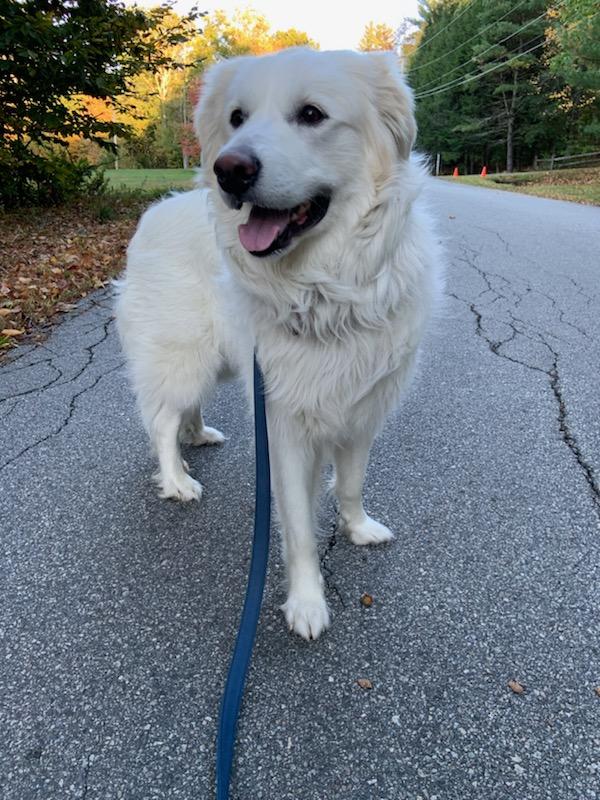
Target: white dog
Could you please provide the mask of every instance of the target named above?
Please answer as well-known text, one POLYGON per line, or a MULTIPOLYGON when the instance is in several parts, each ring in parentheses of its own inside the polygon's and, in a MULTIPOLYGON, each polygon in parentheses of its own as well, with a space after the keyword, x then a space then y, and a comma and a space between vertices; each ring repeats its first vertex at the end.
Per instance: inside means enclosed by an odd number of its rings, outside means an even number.
POLYGON ((412 98, 399 73, 395 56, 380 53, 324 52, 294 49, 267 56, 236 58, 213 67, 207 74, 195 123, 202 147, 204 188, 168 198, 146 212, 129 247, 128 263, 117 306, 118 324, 144 423, 158 453, 161 496, 187 500, 201 497, 201 485, 190 476, 179 452, 179 437, 195 444, 223 442, 221 433, 204 426, 200 406, 221 375, 241 370, 250 379, 254 347, 265 378, 273 487, 283 533, 289 593, 283 608, 289 627, 305 638, 315 638, 330 624, 315 538, 315 497, 322 464, 333 463, 341 527, 357 546, 390 541, 391 530, 367 516, 361 498, 370 445, 407 383, 427 321, 442 286, 439 254, 429 221, 418 200, 424 173, 409 157, 415 134, 412 98))

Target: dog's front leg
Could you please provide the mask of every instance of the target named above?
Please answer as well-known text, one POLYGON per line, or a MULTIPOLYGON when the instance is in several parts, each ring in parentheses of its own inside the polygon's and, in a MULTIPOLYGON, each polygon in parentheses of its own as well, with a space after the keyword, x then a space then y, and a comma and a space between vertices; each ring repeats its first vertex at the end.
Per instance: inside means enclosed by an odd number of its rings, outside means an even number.
POLYGON ((273 486, 277 508, 282 528, 284 553, 288 584, 288 597, 282 608, 289 628, 306 639, 316 639, 329 625, 329 612, 324 593, 315 533, 316 524, 314 507, 316 486, 321 465, 320 453, 307 443, 300 426, 291 421, 278 419, 275 425, 269 425, 273 486))

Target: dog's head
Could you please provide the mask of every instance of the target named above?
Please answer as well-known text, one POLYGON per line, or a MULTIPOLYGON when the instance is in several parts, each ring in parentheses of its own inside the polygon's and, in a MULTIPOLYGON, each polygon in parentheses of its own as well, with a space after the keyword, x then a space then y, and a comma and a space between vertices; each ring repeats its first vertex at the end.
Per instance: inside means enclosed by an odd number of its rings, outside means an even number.
POLYGON ((324 235, 336 219, 368 194, 389 175, 398 161, 408 159, 416 132, 411 94, 402 80, 395 56, 381 53, 321 52, 298 48, 267 56, 238 58, 218 64, 208 72, 196 116, 196 130, 201 143, 204 179, 221 194, 223 205, 238 212, 227 216, 238 227, 239 245, 254 257, 279 257, 307 239, 324 235))

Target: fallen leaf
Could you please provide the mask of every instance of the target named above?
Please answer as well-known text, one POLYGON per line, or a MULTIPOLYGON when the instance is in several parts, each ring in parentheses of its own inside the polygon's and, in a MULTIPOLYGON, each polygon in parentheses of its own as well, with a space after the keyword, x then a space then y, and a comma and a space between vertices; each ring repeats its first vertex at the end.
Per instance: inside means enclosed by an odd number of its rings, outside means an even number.
MULTIPOLYGON (((123 268, 127 244, 134 231, 137 217, 148 205, 148 197, 141 196, 115 201, 115 218, 105 223, 97 221, 95 207, 86 202, 35 210, 25 216, 20 212, 5 212, 0 215, 0 306, 7 310, 0 312, 0 325, 12 331, 32 333, 41 325, 51 323, 56 315, 67 310, 81 297, 108 284, 123 268), (58 303, 66 304, 57 308, 58 303)), ((4 335, 0 339, 0 362, 6 349, 17 343, 19 334, 4 335)))
POLYGON ((373 597, 369 594, 364 592, 361 596, 360 601, 363 606, 368 608, 372 606, 374 601, 373 602, 373 597))
POLYGON ((510 679, 507 685, 515 694, 523 694, 525 691, 525 686, 519 682, 513 679, 510 679))
POLYGON ((74 310, 77 308, 77 304, 63 302, 59 302, 56 306, 56 310, 62 312, 66 312, 74 310))
POLYGON ((595 687, 594 691, 597 696, 600 697, 600 686, 596 686, 598 687, 595 687))
POLYGON ((372 682, 368 679, 364 678, 361 678, 357 680, 357 684, 364 690, 370 690, 374 687, 373 686, 372 682))
POLYGON ((21 335, 25 332, 24 329, 17 329, 7 328, 0 331, 1 334, 7 337, 13 337, 21 335))

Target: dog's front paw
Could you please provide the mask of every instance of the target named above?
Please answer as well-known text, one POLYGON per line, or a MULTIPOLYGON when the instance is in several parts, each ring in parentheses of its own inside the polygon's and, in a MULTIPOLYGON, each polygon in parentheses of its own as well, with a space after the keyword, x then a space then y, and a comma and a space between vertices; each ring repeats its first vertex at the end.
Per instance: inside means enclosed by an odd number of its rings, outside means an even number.
POLYGON ((201 429, 195 428, 190 428, 184 431, 182 438, 184 443, 196 446, 221 444, 225 442, 226 438, 223 433, 212 427, 205 426, 201 429))
POLYGON ((390 529, 367 516, 361 523, 343 523, 342 528, 352 543, 359 546, 368 545, 375 545, 390 541, 395 537, 390 529))
POLYGON ((286 602, 282 607, 289 629, 307 640, 317 639, 322 632, 330 626, 330 615, 326 600, 321 591, 312 595, 290 594, 286 602))
POLYGON ((177 479, 170 478, 166 479, 159 477, 157 481, 160 488, 159 496, 162 498, 170 498, 181 501, 186 502, 194 500, 200 500, 202 493, 202 487, 200 483, 189 475, 185 474, 177 479))

